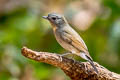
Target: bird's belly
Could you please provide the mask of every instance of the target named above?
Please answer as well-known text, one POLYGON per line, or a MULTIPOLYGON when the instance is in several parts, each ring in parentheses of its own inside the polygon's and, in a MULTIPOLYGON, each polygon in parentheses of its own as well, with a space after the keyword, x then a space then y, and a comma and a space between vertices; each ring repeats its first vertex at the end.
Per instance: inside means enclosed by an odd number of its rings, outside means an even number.
POLYGON ((63 40, 58 36, 55 35, 57 42, 65 49, 71 52, 75 51, 73 52, 77 51, 76 50, 72 45, 68 43, 63 40))

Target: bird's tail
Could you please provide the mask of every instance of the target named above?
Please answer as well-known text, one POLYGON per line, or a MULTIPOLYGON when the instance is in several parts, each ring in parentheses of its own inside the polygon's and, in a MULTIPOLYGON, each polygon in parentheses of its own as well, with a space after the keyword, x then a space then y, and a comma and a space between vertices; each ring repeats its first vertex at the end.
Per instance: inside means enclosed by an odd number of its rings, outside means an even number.
POLYGON ((93 60, 86 55, 88 61, 94 69, 97 74, 98 72, 98 71, 93 62, 93 60))
POLYGON ((80 56, 84 59, 88 61, 94 69, 97 74, 98 72, 98 71, 93 62, 92 58, 88 55, 87 55, 84 53, 80 53, 80 56))

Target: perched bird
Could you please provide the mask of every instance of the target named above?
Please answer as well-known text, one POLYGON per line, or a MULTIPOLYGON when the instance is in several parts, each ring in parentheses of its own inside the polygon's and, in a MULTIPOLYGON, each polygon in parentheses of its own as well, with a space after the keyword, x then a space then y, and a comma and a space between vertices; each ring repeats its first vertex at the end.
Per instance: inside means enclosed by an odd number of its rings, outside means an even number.
POLYGON ((87 47, 83 40, 77 32, 70 26, 65 18, 59 14, 54 13, 50 13, 50 14, 47 15, 49 16, 43 16, 43 18, 48 20, 51 24, 53 29, 54 34, 58 43, 65 49, 69 51, 73 54, 77 54, 76 55, 81 57, 86 60, 91 64, 97 74, 98 72, 98 71, 96 67, 94 65, 93 60, 89 54, 87 47))

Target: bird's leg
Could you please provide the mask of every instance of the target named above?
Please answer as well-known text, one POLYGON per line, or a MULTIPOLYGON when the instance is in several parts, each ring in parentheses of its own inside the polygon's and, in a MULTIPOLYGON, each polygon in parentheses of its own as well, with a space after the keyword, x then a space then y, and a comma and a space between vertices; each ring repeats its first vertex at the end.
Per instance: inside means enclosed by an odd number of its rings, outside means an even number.
MULTIPOLYGON (((75 62, 74 58, 74 54, 70 52, 66 53, 65 53, 60 56, 65 56, 73 54, 72 55, 71 60, 72 58, 75 62)), ((61 60, 62 62, 62 59, 61 60)))
POLYGON ((60 61, 62 62, 62 57, 72 54, 73 53, 68 52, 70 53, 65 53, 61 55, 61 57, 60 61))
POLYGON ((60 56, 66 56, 71 54, 73 53, 68 52, 70 53, 65 53, 60 56))

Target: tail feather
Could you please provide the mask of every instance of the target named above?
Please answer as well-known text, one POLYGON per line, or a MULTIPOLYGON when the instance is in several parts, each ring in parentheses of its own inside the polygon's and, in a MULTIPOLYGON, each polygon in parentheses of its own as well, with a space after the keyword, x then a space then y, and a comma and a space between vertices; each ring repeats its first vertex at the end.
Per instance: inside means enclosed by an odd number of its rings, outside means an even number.
POLYGON ((92 58, 88 55, 85 53, 80 53, 80 55, 78 56, 80 56, 84 59, 88 61, 94 69, 97 74, 98 72, 98 71, 93 62, 92 58))
POLYGON ((86 56, 88 59, 88 61, 94 69, 97 74, 98 72, 98 71, 93 62, 93 60, 92 60, 87 56, 86 56))
POLYGON ((90 64, 91 64, 94 69, 97 74, 98 72, 98 71, 93 62, 92 62, 88 60, 90 64))

